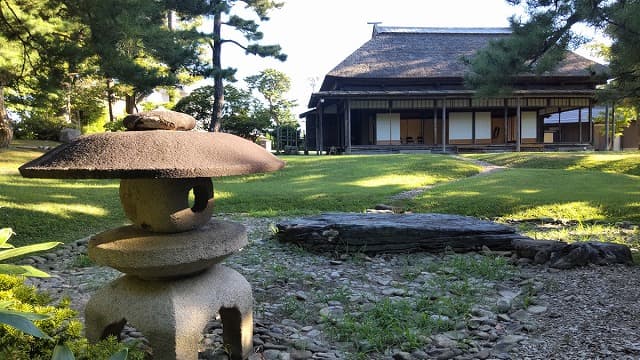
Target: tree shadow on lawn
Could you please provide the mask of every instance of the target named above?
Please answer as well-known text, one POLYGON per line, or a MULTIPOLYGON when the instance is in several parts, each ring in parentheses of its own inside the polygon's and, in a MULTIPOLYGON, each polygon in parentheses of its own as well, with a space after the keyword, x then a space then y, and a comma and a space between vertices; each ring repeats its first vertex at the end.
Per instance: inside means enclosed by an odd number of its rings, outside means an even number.
POLYGON ((388 201, 389 197, 408 190, 477 174, 480 168, 467 162, 441 155, 413 155, 395 155, 320 157, 284 157, 288 162, 285 168, 274 173, 214 179, 214 186, 216 190, 216 207, 223 212, 241 212, 259 216, 289 214, 306 214, 330 211, 362 211, 379 203, 388 201))
POLYGON ((637 210, 640 205, 640 190, 637 177, 621 174, 579 171, 525 169, 507 169, 507 170, 481 177, 475 177, 437 187, 410 201, 409 206, 417 212, 444 212, 488 218, 506 217, 511 218, 538 218, 545 217, 583 221, 617 221, 624 220, 640 222, 640 214, 637 210))
POLYGON ((590 153, 560 152, 558 153, 513 153, 481 155, 470 157, 491 162, 496 164, 513 168, 546 169, 571 170, 582 170, 606 172, 640 176, 640 152, 608 153, 590 153))
POLYGON ((127 222, 120 205, 117 182, 111 181, 90 181, 38 179, 24 179, 18 176, 13 176, 0 182, 0 227, 11 227, 16 234, 12 239, 13 245, 21 245, 49 241, 69 242, 127 222))

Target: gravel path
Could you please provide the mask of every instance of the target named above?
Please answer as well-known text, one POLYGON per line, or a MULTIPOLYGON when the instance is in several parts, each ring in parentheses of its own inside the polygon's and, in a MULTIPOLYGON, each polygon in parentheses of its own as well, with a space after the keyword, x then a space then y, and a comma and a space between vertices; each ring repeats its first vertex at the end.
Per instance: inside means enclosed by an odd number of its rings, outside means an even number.
MULTIPOLYGON (((391 348, 384 352, 369 349, 364 358, 376 359, 640 359, 640 304, 640 271, 637 267, 611 266, 559 271, 529 264, 513 258, 517 271, 503 280, 485 280, 478 286, 484 290, 473 305, 470 317, 454 324, 448 330, 425 336, 419 348, 391 348)), ((254 359, 345 359, 367 347, 367 342, 338 340, 330 333, 331 325, 343 320, 345 312, 371 309, 385 300, 416 302, 426 293, 445 298, 455 295, 434 287, 432 279, 442 277, 452 284, 460 280, 459 274, 448 268, 450 259, 462 257, 465 262, 480 261, 483 255, 422 254, 384 255, 369 258, 360 254, 351 254, 340 257, 311 254, 292 246, 268 239, 273 219, 235 218, 247 226, 250 233, 250 245, 240 253, 227 259, 226 264, 242 273, 252 285, 255 299, 254 359)), ((71 296, 73 307, 80 310, 94 291, 119 275, 117 271, 104 267, 86 266, 86 238, 51 253, 25 260, 53 274, 54 278, 28 280, 37 286, 52 293, 54 297, 71 296)), ((221 359, 220 324, 213 320, 204 331, 200 359, 221 359)), ((139 338, 143 336, 132 328, 125 328, 125 338, 139 338)))

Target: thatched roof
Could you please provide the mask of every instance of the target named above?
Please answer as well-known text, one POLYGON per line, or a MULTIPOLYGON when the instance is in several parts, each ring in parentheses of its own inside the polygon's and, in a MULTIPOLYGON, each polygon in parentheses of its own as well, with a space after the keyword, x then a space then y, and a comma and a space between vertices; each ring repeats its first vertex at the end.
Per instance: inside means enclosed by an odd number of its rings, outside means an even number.
MULTIPOLYGON (((326 75, 330 78, 379 79, 422 79, 463 78, 466 68, 461 60, 462 56, 471 56, 478 50, 486 46, 490 40, 506 37, 510 34, 509 28, 416 28, 376 26, 372 38, 349 56, 326 75)), ((553 71, 541 76, 550 77, 589 77, 593 75, 592 66, 604 67, 570 51, 565 60, 553 71)))

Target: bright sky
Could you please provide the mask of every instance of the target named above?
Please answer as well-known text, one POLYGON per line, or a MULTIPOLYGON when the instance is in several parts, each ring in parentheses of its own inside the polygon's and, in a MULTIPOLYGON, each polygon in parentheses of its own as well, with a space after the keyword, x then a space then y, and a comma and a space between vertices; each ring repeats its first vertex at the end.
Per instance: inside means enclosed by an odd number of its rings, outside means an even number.
POLYGON ((236 77, 240 80, 247 76, 256 74, 265 68, 274 68, 287 74, 292 79, 292 89, 288 97, 297 101, 296 115, 307 110, 307 104, 312 90, 318 89, 325 75, 346 57, 371 38, 372 26, 367 22, 380 22, 387 26, 456 27, 508 27, 508 18, 518 10, 502 0, 396 0, 392 1, 374 0, 284 0, 284 8, 270 12, 270 20, 261 24, 260 30, 265 34, 263 44, 279 43, 289 58, 286 62, 246 55, 228 43, 223 49, 223 66, 230 66, 238 69, 236 77), (316 86, 312 88, 312 78, 316 78, 316 86))

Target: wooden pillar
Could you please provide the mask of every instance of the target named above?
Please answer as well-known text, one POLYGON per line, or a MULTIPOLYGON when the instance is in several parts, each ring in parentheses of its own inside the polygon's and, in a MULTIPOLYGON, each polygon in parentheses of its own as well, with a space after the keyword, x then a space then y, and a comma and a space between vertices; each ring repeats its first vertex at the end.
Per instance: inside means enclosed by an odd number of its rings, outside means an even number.
POLYGON ((345 105, 345 151, 346 155, 351 153, 351 113, 350 100, 347 99, 345 105))
POLYGON ((315 147, 316 155, 319 155, 319 113, 320 111, 318 106, 316 109, 315 124, 314 128, 315 132, 315 147))
POLYGON ((323 128, 323 121, 324 116, 323 111, 324 99, 321 99, 318 105, 318 121, 319 137, 317 141, 318 145, 318 150, 320 155, 323 155, 324 151, 323 146, 323 139, 324 135, 323 128))
POLYGON ((562 139, 562 134, 561 117, 561 108, 559 107, 557 108, 558 114, 558 131, 559 137, 558 142, 563 142, 562 139))
POLYGON ((516 131, 516 152, 520 152, 521 150, 521 123, 522 119, 521 114, 521 99, 519 96, 517 99, 517 108, 516 131))
POLYGON ((503 134, 505 147, 507 145, 508 141, 508 135, 510 131, 508 120, 508 107, 507 100, 505 97, 504 102, 504 129, 503 134))
POLYGON ((474 111, 472 111, 472 144, 476 144, 476 112, 474 111))
POLYGON ((611 110, 611 151, 615 150, 615 135, 616 131, 615 112, 615 103, 612 103, 611 110))
POLYGON ((446 152, 446 98, 445 98, 441 101, 443 101, 442 108, 442 153, 446 152))
POLYGON ((605 151, 609 151, 610 150, 609 143, 609 106, 607 103, 605 106, 605 151))
POLYGON ((434 99, 433 116, 433 144, 436 145, 437 143, 437 129, 438 131, 437 122, 437 113, 438 115, 437 108, 437 100, 434 99))
POLYGON ((578 118, 579 130, 579 143, 582 144, 583 140, 582 120, 582 108, 579 108, 578 118))
POLYGON ((589 99, 588 115, 589 129, 589 142, 593 147, 594 145, 594 139, 593 135, 594 131, 593 117, 592 112, 592 108, 593 104, 591 99, 589 99))

